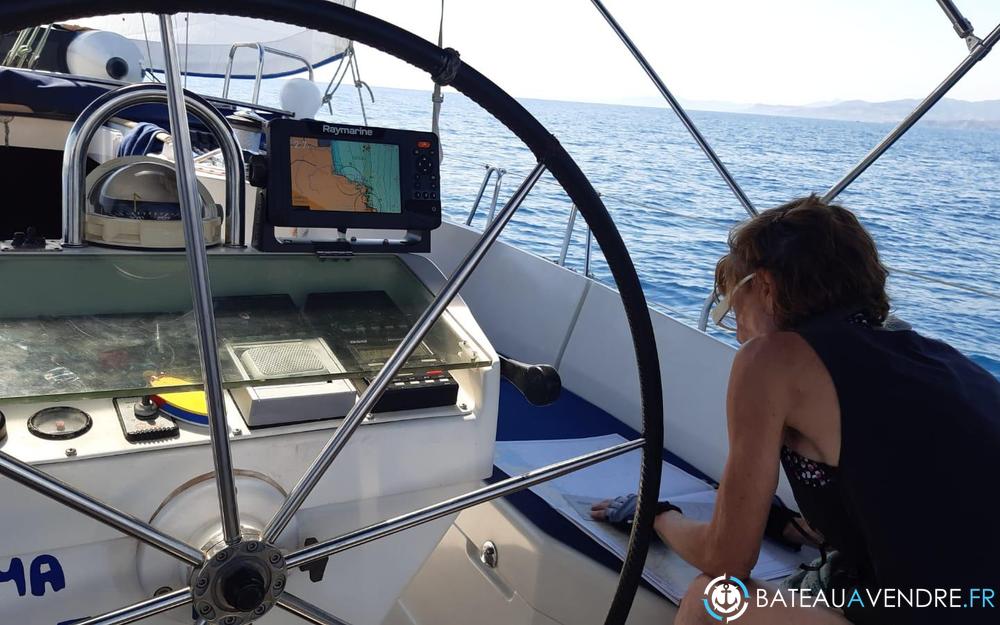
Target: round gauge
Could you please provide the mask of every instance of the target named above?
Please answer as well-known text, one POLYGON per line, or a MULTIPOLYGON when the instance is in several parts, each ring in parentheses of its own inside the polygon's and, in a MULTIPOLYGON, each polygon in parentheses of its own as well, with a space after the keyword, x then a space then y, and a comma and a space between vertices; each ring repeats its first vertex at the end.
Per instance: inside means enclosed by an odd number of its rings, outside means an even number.
POLYGON ((41 438, 53 440, 59 440, 75 438, 85 433, 91 428, 92 420, 88 414, 76 408, 63 406, 44 408, 31 416, 27 423, 29 431, 34 435, 41 438))

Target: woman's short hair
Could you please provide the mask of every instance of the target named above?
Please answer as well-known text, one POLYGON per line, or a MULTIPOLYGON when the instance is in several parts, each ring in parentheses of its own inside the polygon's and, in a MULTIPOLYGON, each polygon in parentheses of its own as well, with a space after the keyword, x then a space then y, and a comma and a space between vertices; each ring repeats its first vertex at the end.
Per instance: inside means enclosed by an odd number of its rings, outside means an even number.
POLYGON ((816 315, 847 307, 863 312, 872 323, 882 324, 888 316, 890 302, 884 287, 888 272, 881 262, 873 239, 851 212, 838 205, 827 204, 814 194, 765 211, 735 227, 728 237, 730 251, 717 264, 715 277, 717 293, 724 294, 743 277, 757 270, 768 270, 776 281, 775 314, 779 328, 791 328, 816 315))

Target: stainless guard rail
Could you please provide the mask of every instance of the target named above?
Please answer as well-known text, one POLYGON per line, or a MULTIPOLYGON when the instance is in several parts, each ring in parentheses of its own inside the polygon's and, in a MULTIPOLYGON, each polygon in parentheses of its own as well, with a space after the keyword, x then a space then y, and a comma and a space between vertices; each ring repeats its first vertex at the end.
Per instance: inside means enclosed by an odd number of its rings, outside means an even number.
POLYGON ((248 43, 236 43, 231 46, 226 71, 224 77, 224 83, 222 93, 222 98, 227 98, 231 80, 233 63, 237 50, 241 48, 250 48, 258 50, 258 61, 252 97, 252 104, 258 104, 260 88, 262 82, 265 53, 268 53, 300 61, 307 70, 310 81, 314 81, 314 69, 311 63, 303 56, 267 46, 256 42, 248 43))
POLYGON ((488 212, 487 224, 493 221, 497 204, 503 176, 508 172, 505 169, 485 164, 486 171, 475 201, 472 206, 466 221, 467 226, 471 225, 479 207, 486 189, 492 176, 496 173, 496 179, 494 185, 489 213, 488 212))
MULTIPOLYGON (((167 102, 167 92, 161 84, 135 84, 108 93, 91 103, 80 115, 69 131, 64 150, 62 181, 62 204, 63 244, 67 247, 80 247, 84 245, 84 220, 86 184, 85 177, 87 152, 89 145, 99 128, 115 115, 125 109, 140 104, 167 102)), ((188 93, 184 98, 189 112, 208 126, 221 148, 226 171, 225 192, 225 245, 231 247, 244 247, 244 191, 243 180, 244 164, 242 154, 232 129, 225 117, 215 108, 200 98, 188 93)))
MULTIPOLYGON (((557 264, 564 267, 574 228, 578 209, 574 203, 571 208, 567 221, 567 225, 562 244, 557 264)), ((592 233, 589 226, 586 226, 586 238, 584 264, 584 275, 591 278, 592 233)))

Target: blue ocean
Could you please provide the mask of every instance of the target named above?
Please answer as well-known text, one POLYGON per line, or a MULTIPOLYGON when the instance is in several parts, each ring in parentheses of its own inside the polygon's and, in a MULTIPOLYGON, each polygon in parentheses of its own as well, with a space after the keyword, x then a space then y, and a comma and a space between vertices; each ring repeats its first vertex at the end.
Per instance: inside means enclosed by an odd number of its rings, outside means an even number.
MULTIPOLYGON (((936 127, 920 123, 837 199, 856 213, 875 238, 885 264, 891 268, 889 288, 894 313, 926 335, 945 340, 1000 378, 1000 132, 936 127)), ((560 140, 600 192, 627 243, 652 305, 694 326, 711 285, 715 262, 726 250, 727 233, 746 213, 670 109, 527 99, 521 102, 560 140)), ((757 207, 761 210, 813 192, 822 194, 890 130, 891 125, 694 111, 692 118, 757 207)), ((489 164, 506 169, 499 197, 502 205, 534 164, 530 152, 505 128, 463 95, 446 93, 441 120, 443 210, 448 220, 465 223, 489 164)), ((571 204, 555 180, 545 175, 501 237, 548 260, 558 260, 571 204)), ((369 125, 429 130, 430 92, 375 88, 375 102, 365 101, 369 125)), ((324 107, 318 117, 346 123, 363 123, 357 91, 344 85, 333 98, 333 115, 324 107)), ((582 220, 578 220, 565 265, 582 272, 587 237, 582 220)), ((590 269, 595 278, 610 283, 611 277, 595 244, 590 269)), ((492 182, 472 224, 482 228, 489 210, 492 182)), ((264 85, 261 103, 277 105, 277 85, 264 85)), ((250 87, 236 80, 234 93, 250 87)))

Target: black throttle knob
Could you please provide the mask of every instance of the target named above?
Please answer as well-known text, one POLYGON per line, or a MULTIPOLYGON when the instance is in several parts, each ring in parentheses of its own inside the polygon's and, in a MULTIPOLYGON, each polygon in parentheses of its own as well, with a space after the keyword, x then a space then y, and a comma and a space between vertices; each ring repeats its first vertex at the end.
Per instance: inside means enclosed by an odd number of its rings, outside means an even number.
POLYGON ((260 572, 249 566, 236 571, 223 582, 222 587, 223 599, 232 607, 239 611, 251 611, 259 605, 265 597, 267 586, 263 576, 260 572))
POLYGON ((532 405, 543 406, 553 403, 557 400, 561 392, 561 379, 555 368, 550 365, 542 364, 534 364, 530 365, 501 355, 500 359, 502 376, 513 384, 532 405))

